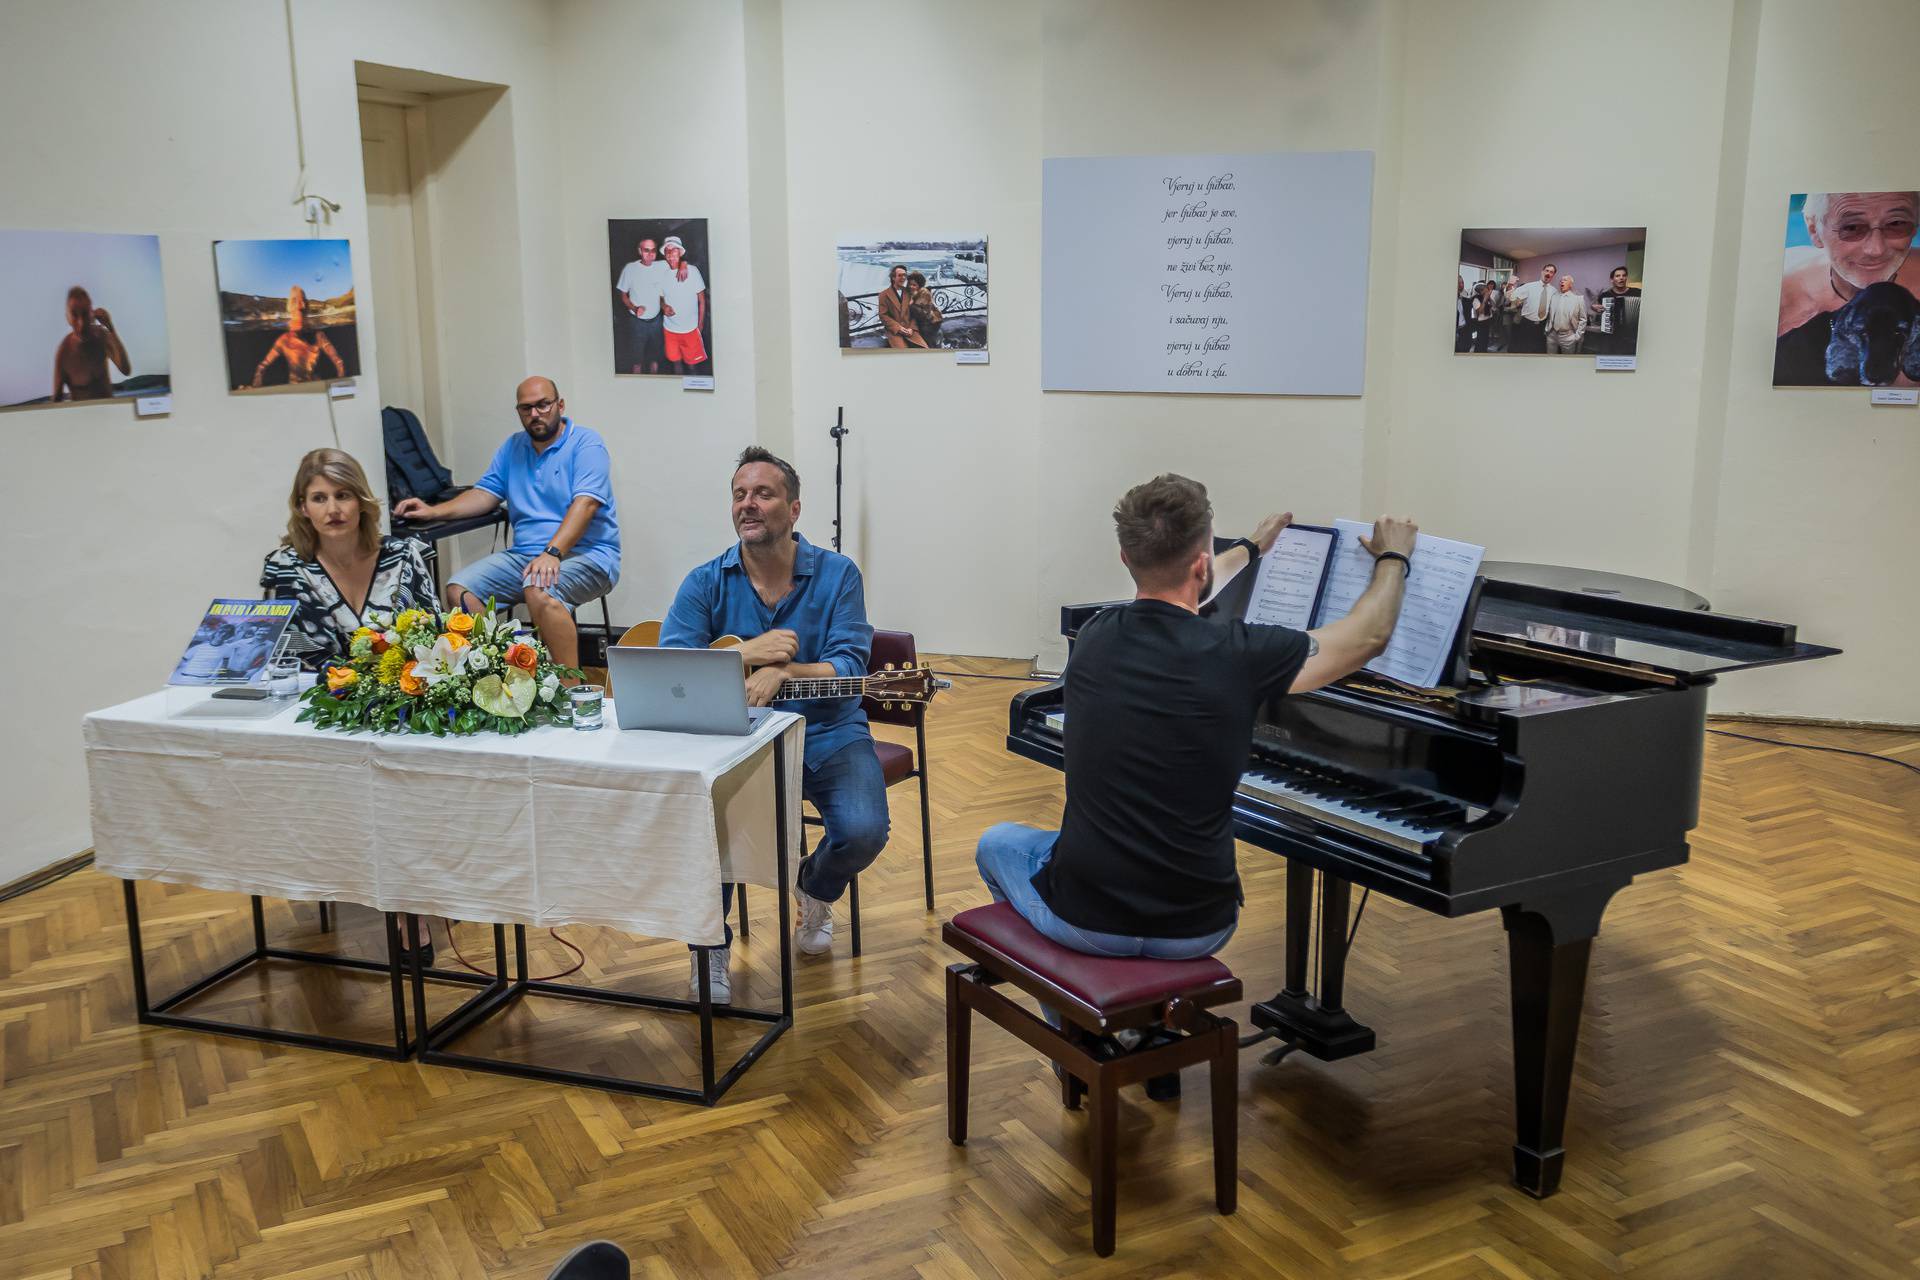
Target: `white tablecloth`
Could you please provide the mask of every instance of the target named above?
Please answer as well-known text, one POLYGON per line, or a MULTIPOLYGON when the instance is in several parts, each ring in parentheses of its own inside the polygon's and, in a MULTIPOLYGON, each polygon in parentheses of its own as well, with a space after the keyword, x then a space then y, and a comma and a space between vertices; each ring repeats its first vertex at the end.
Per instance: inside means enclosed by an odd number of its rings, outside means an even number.
POLYGON ((444 738, 323 731, 295 722, 296 709, 208 701, 169 690, 90 714, 84 720, 96 865, 107 874, 299 900, 346 900, 386 910, 542 926, 581 922, 712 946, 724 938, 717 889, 722 880, 775 886, 777 866, 771 778, 774 736, 785 734, 789 857, 798 859, 804 720, 791 712, 773 712, 746 738, 618 730, 609 704, 604 729, 542 728, 517 737, 444 738))

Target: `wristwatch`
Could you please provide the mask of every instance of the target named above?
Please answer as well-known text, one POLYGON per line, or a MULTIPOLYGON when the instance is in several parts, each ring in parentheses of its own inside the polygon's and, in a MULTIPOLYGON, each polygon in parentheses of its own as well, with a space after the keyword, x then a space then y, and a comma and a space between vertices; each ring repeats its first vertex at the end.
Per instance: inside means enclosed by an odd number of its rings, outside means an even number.
POLYGON ((1232 540, 1224 550, 1230 550, 1236 547, 1245 547, 1248 553, 1249 563, 1257 561, 1261 553, 1257 543, 1247 537, 1240 537, 1232 540))
POLYGON ((549 544, 544 550, 543 554, 552 556, 557 560, 564 560, 565 554, 561 549, 554 545, 549 544))

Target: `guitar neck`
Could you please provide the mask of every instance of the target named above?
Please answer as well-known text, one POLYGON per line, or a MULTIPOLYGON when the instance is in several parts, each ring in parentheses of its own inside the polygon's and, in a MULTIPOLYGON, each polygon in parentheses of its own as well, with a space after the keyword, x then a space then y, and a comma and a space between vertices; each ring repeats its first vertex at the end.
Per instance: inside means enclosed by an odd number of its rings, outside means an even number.
POLYGON ((792 678, 782 681, 774 700, 805 700, 862 697, 867 693, 867 679, 863 677, 834 677, 830 678, 792 678))

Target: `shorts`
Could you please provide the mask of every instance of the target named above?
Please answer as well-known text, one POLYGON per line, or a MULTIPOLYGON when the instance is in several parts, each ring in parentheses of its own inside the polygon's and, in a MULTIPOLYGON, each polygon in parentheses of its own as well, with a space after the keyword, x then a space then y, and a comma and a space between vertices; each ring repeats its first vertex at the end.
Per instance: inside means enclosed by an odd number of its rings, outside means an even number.
POLYGON ((629 313, 632 356, 631 363, 644 365, 658 362, 663 359, 663 335, 664 317, 659 314, 645 320, 629 313))
MULTIPOLYGON (((527 567, 536 557, 509 550, 493 553, 451 574, 448 585, 457 585, 480 600, 492 599, 499 605, 520 604, 525 597, 524 575, 527 567)), ((583 559, 566 559, 561 562, 560 575, 551 593, 573 609, 587 601, 607 594, 614 586, 617 575, 610 575, 596 563, 583 559)))
POLYGON ((664 333, 665 354, 667 360, 692 366, 704 363, 708 358, 698 329, 684 333, 677 333, 669 330, 664 333))

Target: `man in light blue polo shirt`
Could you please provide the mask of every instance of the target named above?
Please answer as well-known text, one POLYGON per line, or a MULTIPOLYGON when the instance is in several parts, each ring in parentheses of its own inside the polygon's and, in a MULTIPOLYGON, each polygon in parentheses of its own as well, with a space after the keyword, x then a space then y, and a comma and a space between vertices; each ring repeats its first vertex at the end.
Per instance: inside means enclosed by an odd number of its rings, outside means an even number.
POLYGON ((534 375, 518 385, 515 405, 524 431, 504 441, 476 487, 436 505, 411 497, 394 504, 393 515, 408 520, 452 519, 485 514, 505 502, 512 529, 512 546, 460 569, 446 589, 447 604, 478 611, 489 598, 500 604, 526 602, 531 619, 557 665, 578 667, 578 636, 572 613, 576 605, 610 592, 620 573, 620 546, 608 451, 598 434, 565 418, 565 403, 551 379, 534 375))
MULTIPOLYGON (((890 831, 884 779, 860 699, 792 700, 780 696, 783 681, 865 676, 874 632, 866 616, 861 572, 851 558, 811 544, 793 529, 800 512, 799 478, 790 464, 756 445, 741 453, 731 484, 731 516, 738 540, 730 549, 688 573, 661 628, 662 647, 701 648, 724 635, 741 636, 748 702, 758 707, 776 703, 806 718, 802 796, 820 812, 824 836, 798 869, 795 895, 799 910, 794 946, 806 955, 820 955, 832 948, 832 905, 884 848, 890 831)), ((729 964, 732 932, 728 925, 725 945, 707 951, 710 994, 716 1003, 731 1003, 729 964)), ((697 993, 699 954, 694 955, 690 990, 697 993)), ((731 885, 721 886, 722 918, 731 899, 731 885)))

